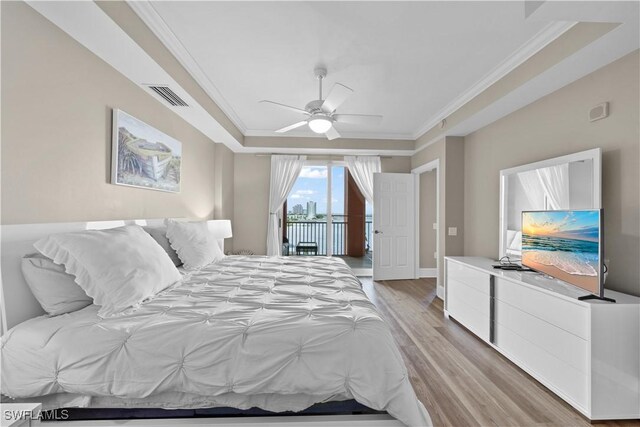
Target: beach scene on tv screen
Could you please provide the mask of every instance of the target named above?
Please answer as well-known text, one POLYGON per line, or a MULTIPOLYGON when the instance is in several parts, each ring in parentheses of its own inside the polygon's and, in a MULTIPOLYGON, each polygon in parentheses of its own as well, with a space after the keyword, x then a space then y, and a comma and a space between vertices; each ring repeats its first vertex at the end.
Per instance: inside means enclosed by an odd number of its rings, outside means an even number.
POLYGON ((547 211, 543 212, 523 212, 522 227, 522 263, 527 266, 539 271, 550 275, 594 293, 599 293, 599 246, 600 220, 598 211, 547 211))

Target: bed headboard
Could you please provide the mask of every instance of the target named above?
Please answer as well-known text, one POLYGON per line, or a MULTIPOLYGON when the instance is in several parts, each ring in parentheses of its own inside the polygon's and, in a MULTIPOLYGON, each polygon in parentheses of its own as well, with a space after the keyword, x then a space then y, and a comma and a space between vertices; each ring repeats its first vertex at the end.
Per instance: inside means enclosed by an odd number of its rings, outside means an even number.
MULTIPOLYGON (((144 220, 126 220, 98 221, 67 223, 29 224, 6 225, 0 226, 0 234, 1 246, 0 257, 1 261, 0 288, 2 292, 0 299, 2 334, 12 327, 26 320, 44 314, 43 310, 31 292, 23 277, 21 269, 21 259, 24 255, 35 252, 33 245, 37 240, 51 234, 70 232, 94 229, 106 229, 135 224, 142 225, 159 226, 164 224, 164 219, 148 219, 144 220)), ((213 220, 208 222, 210 229, 215 230, 225 220, 213 220)), ((219 243, 224 252, 224 239, 218 239, 219 243)))

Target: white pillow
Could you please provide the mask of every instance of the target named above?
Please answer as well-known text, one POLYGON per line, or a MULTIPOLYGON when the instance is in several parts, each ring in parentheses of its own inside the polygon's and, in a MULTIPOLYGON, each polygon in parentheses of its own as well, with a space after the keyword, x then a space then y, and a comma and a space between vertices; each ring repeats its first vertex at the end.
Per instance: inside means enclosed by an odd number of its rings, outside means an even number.
POLYGON ((166 226, 155 227, 147 226, 142 227, 167 253, 176 267, 180 267, 182 263, 175 250, 170 246, 170 242, 166 236, 166 226))
POLYGON ((102 317, 113 316, 137 307, 145 300, 150 298, 169 286, 181 280, 181 275, 165 251, 139 226, 133 225, 105 230, 92 230, 51 235, 36 242, 33 246, 44 255, 52 259, 55 263, 64 265, 66 272, 76 277, 76 282, 96 304, 101 306, 98 315, 102 317))
POLYGON ((26 255, 22 260, 22 269, 23 275, 33 294, 43 308, 48 314, 53 316, 76 311, 93 303, 91 299, 75 281, 75 276, 66 273, 64 267, 56 264, 50 259, 38 253, 26 255))
POLYGON ((206 222, 185 222, 166 219, 167 229, 166 235, 171 244, 171 247, 176 250, 186 269, 197 269, 224 258, 224 255, 212 233, 209 230, 206 222))

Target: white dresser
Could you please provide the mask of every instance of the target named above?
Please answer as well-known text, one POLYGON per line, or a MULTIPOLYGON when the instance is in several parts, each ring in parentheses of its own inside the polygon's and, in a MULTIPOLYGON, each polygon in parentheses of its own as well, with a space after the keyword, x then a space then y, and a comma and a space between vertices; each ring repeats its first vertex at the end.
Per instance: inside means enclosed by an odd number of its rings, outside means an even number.
POLYGON ((578 297, 587 293, 572 286, 537 273, 498 270, 491 266, 496 262, 487 258, 469 257, 446 257, 445 262, 445 315, 453 318, 535 378, 591 420, 640 418, 640 298, 608 290, 605 295, 616 300, 615 304, 595 300, 579 301, 578 297))

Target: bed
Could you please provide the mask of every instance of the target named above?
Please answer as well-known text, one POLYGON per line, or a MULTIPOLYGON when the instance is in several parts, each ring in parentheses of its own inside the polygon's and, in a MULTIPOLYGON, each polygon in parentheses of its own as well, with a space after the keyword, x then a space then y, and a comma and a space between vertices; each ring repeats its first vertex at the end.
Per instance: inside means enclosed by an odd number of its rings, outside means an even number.
POLYGON ((300 411, 319 402, 354 399, 367 407, 385 411, 409 426, 431 425, 429 415, 414 393, 402 357, 385 321, 363 291, 357 278, 341 259, 314 257, 292 257, 230 256, 195 271, 181 270, 183 281, 166 289, 131 313, 113 318, 99 318, 96 305, 55 317, 39 316, 20 323, 9 330, 2 338, 2 393, 12 398, 41 400, 45 409, 69 407, 120 408, 204 408, 227 407, 246 409, 255 407, 275 412, 300 411))

